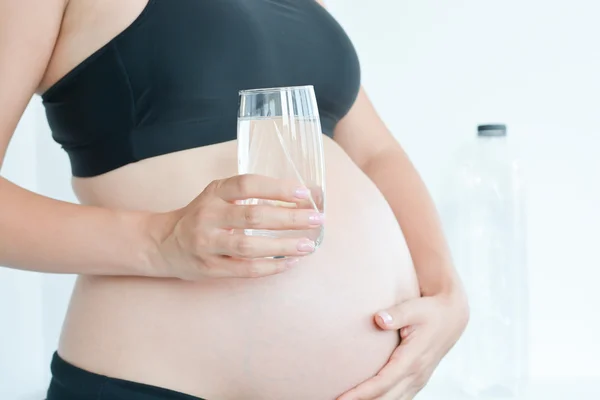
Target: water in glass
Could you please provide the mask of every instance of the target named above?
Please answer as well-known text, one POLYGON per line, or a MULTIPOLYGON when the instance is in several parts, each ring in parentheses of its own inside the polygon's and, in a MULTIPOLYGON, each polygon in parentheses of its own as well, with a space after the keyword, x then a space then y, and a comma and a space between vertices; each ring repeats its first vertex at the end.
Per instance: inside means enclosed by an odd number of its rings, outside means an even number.
MULTIPOLYGON (((320 121, 313 86, 248 90, 240 92, 240 106, 238 118, 238 173, 243 174, 256 174, 293 181, 299 186, 308 188, 311 194, 309 200, 290 203, 267 199, 247 199, 242 203, 253 205, 264 204, 281 207, 300 208, 309 208, 321 213, 325 213, 325 186, 323 142, 320 121)), ((247 235, 273 237, 306 237, 314 241, 318 247, 324 237, 324 226, 308 230, 262 230, 248 229, 243 232, 247 235)))

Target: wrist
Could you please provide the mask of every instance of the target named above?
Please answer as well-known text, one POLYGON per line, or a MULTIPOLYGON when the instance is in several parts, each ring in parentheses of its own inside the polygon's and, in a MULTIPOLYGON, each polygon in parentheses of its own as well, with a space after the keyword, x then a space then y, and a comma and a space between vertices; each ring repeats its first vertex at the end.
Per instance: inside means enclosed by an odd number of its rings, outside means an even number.
POLYGON ((444 293, 449 304, 451 308, 454 312, 454 318, 457 324, 457 328, 462 332, 466 327, 469 321, 470 317, 470 308, 467 295, 465 290, 460 280, 454 287, 453 289, 444 293))
POLYGON ((467 294, 462 282, 455 270, 451 269, 452 273, 439 280, 436 285, 430 287, 428 293, 422 293, 423 296, 434 296, 441 299, 450 306, 453 311, 455 320, 459 322, 459 326, 464 327, 468 323, 470 312, 467 294))
POLYGON ((440 295, 449 296, 460 295, 464 293, 464 288, 462 282, 455 269, 451 264, 443 263, 445 267, 440 268, 438 263, 438 268, 431 268, 426 270, 427 273, 418 274, 418 278, 420 285, 421 296, 433 296, 440 295))
POLYGON ((142 234, 144 238, 144 243, 142 254, 141 272, 145 276, 160 278, 167 278, 172 276, 169 274, 170 268, 168 260, 165 256, 165 243, 171 239, 173 231, 179 219, 179 212, 176 211, 161 213, 146 213, 142 218, 142 234))

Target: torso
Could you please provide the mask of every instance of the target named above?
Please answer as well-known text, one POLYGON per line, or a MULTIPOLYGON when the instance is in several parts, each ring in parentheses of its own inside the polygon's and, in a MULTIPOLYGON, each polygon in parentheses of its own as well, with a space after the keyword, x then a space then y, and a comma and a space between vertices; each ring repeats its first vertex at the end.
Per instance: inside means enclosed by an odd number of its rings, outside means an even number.
MULTIPOLYGON (((194 283, 144 278, 81 277, 77 281, 64 326, 58 351, 65 360, 90 371, 114 377, 163 387, 209 399, 230 399, 329 400, 375 374, 385 363, 398 342, 397 333, 377 330, 372 321, 374 312, 419 294, 416 277, 402 233, 388 204, 372 182, 364 175, 333 140, 324 136, 327 189, 327 219, 324 242, 315 254, 305 258, 295 269, 270 278, 235 280, 218 280, 194 283)), ((143 159, 98 176, 72 179, 75 192, 81 203, 110 207, 164 211, 184 206, 200 193, 209 182, 236 174, 236 141, 229 141, 143 159)), ((118 1, 70 0, 59 42, 42 87, 47 88, 93 51, 123 29, 145 5, 145 0, 118 1)))

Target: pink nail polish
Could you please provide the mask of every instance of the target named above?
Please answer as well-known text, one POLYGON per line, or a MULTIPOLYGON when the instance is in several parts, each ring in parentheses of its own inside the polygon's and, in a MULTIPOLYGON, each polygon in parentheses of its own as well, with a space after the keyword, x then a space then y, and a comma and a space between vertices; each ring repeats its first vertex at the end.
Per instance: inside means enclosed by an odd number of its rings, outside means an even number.
POLYGON ((299 240, 297 247, 298 251, 307 253, 312 252, 315 250, 315 244, 313 241, 304 239, 300 241, 299 240))
POLYGON ((319 225, 324 223, 325 218, 324 214, 318 213, 314 213, 309 216, 309 222, 314 225, 319 225))
POLYGON ((308 199, 310 196, 310 191, 306 188, 297 188, 294 193, 294 196, 299 199, 308 199))
POLYGON ((380 320, 383 324, 384 325, 391 325, 393 321, 392 317, 391 316, 388 312, 384 311, 382 311, 377 314, 377 315, 380 320))

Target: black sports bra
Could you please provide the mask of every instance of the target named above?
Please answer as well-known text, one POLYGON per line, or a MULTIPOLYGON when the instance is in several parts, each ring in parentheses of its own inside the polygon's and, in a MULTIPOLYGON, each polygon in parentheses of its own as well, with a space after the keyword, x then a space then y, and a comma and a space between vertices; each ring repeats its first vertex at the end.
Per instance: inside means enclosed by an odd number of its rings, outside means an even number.
POLYGON ((87 177, 99 175, 136 161, 168 153, 236 139, 238 100, 238 90, 269 87, 314 85, 323 132, 332 137, 335 125, 350 109, 358 93, 360 82, 360 69, 357 55, 347 35, 330 14, 313 0, 150 0, 135 22, 76 67, 43 94, 42 98, 53 137, 69 155, 74 176, 87 177))

